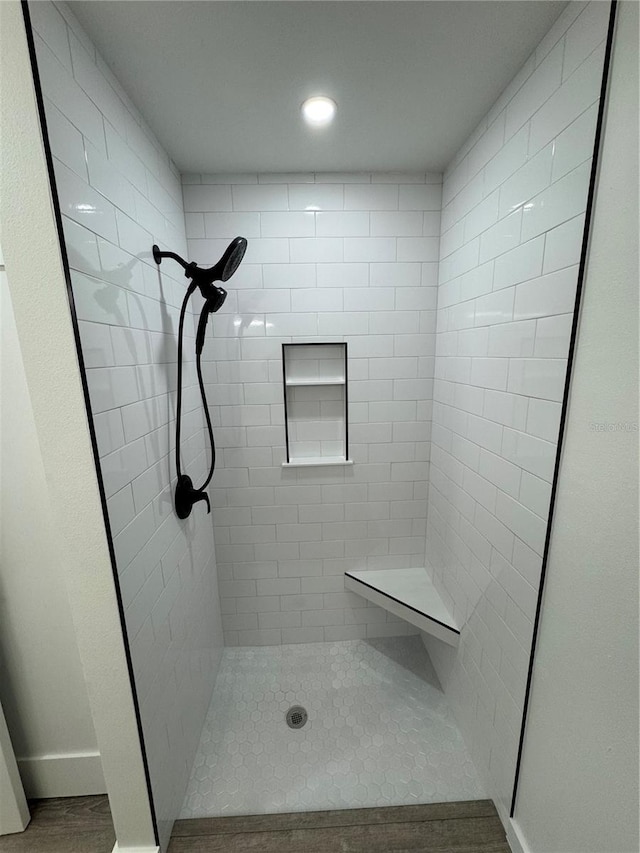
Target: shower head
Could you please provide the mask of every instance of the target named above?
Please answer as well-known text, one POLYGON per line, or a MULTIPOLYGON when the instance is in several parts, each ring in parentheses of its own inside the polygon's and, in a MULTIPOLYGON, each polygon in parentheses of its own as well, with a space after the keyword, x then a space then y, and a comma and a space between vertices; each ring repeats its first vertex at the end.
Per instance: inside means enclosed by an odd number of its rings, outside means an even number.
POLYGON ((196 338, 196 353, 200 354, 204 345, 205 333, 209 314, 217 312, 223 304, 227 296, 226 290, 213 284, 214 281, 226 281, 232 276, 243 259, 247 246, 247 240, 242 237, 236 237, 229 245, 218 263, 208 269, 200 269, 194 264, 189 264, 185 272, 200 289, 206 301, 201 311, 196 338))
POLYGON ((239 236, 232 240, 221 258, 215 266, 209 271, 217 276, 212 280, 219 280, 226 282, 235 272, 242 261, 247 248, 247 240, 239 236))
POLYGON ((209 268, 198 267, 195 262, 187 263, 179 256, 171 252, 161 252, 158 246, 153 245, 153 257, 158 265, 164 257, 169 257, 175 260, 185 268, 185 274, 200 290, 202 295, 210 304, 210 311, 215 312, 221 307, 227 295, 225 289, 214 286, 213 282, 218 281, 226 282, 235 272, 243 259, 247 246, 246 238, 238 236, 229 244, 219 261, 213 266, 209 268))
POLYGON ((211 284, 207 289, 208 295, 206 299, 209 313, 215 313, 221 308, 227 296, 227 291, 223 288, 211 284))

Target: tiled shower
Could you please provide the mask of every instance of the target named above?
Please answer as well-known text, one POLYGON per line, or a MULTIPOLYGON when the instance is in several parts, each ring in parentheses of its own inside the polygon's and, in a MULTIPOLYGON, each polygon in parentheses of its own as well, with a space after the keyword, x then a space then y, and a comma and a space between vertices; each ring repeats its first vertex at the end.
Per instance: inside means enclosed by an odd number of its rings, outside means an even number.
POLYGON ((414 632, 408 624, 344 589, 344 571, 353 568, 400 568, 424 564, 426 504, 435 343, 441 175, 357 174, 206 176, 183 176, 189 256, 200 262, 220 252, 235 232, 249 238, 249 248, 221 312, 212 318, 213 338, 206 352, 211 406, 221 460, 212 493, 218 573, 226 646, 352 640, 414 632), (354 466, 286 468, 281 344, 292 340, 311 343, 348 342, 349 454, 354 466))
MULTIPOLYGON (((386 675, 404 689, 408 708, 421 690, 432 697, 413 710, 427 718, 436 706, 477 786, 465 795, 490 795, 505 817, 511 794, 564 386, 609 10, 608 3, 571 2, 469 139, 453 154, 446 174, 385 172, 278 174, 179 174, 66 4, 39 1, 30 5, 49 136, 101 463, 160 836, 165 842, 207 748, 223 734, 209 710, 233 703, 234 672, 262 673, 280 704, 293 704, 296 690, 277 690, 273 663, 316 651, 318 672, 308 731, 321 727, 322 702, 335 709, 350 676, 356 691, 386 675), (152 262, 152 243, 209 266, 237 233, 250 241, 244 262, 228 285, 228 299, 211 323, 204 354, 205 378, 218 451, 210 518, 201 504, 186 523, 175 518, 172 501, 177 317, 185 286, 177 268, 152 262), (349 465, 285 467, 282 344, 345 343, 348 348, 349 465), (344 589, 345 570, 410 568, 424 565, 462 633, 457 650, 427 637, 403 619, 344 589), (342 662, 339 679, 331 668, 331 655, 342 662)), ((188 473, 206 469, 205 431, 192 360, 185 364, 183 455, 188 473)), ((419 790, 401 779, 407 803, 446 797, 425 770, 419 790)), ((359 797, 327 798, 319 808, 372 804, 359 797)), ((313 798, 298 805, 285 797, 272 808, 313 807, 313 798)), ((314 762, 295 759, 302 769, 327 759, 321 746, 314 762)), ((193 351, 194 326, 188 327, 187 353, 193 351)))

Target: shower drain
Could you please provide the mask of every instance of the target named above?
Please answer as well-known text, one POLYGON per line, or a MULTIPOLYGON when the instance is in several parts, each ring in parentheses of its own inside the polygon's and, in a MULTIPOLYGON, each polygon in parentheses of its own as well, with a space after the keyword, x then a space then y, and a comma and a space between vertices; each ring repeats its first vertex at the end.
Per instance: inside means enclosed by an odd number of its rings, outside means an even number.
POLYGON ((286 712, 286 721, 288 726, 293 729, 300 729, 306 724, 308 717, 306 709, 301 706, 293 706, 286 712))

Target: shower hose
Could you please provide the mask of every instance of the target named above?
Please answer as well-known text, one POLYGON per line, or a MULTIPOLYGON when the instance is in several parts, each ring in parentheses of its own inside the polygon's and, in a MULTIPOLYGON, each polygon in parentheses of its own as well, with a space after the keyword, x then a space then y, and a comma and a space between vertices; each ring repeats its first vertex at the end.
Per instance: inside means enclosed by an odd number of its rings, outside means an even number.
POLYGON ((211 453, 211 460, 208 474, 201 487, 194 487, 191 478, 182 471, 180 448, 181 444, 183 375, 183 345, 185 316, 190 299, 198 285, 192 283, 187 290, 181 306, 178 331, 177 366, 176 427, 175 461, 178 480, 175 497, 176 511, 180 518, 187 518, 195 501, 206 501, 209 514, 211 510, 209 498, 205 490, 212 478, 215 469, 216 455, 214 436, 202 373, 201 357, 204 344, 207 321, 212 309, 207 300, 201 310, 196 337, 196 371, 207 428, 211 453))

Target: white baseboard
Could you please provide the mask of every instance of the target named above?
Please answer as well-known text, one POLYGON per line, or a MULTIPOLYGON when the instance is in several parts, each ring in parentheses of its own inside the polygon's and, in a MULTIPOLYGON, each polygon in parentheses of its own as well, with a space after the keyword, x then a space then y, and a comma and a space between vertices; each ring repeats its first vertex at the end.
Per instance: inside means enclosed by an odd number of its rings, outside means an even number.
POLYGON ((99 752, 81 753, 53 754, 17 759, 18 767, 27 798, 44 798, 104 794, 106 789, 99 752))
POLYGON ((116 842, 114 847, 112 853, 160 853, 160 847, 156 846, 134 847, 125 846, 121 846, 116 842))
POLYGON ((506 827, 507 840, 513 853, 531 853, 530 849, 523 838, 522 832, 514 819, 510 819, 506 827))

